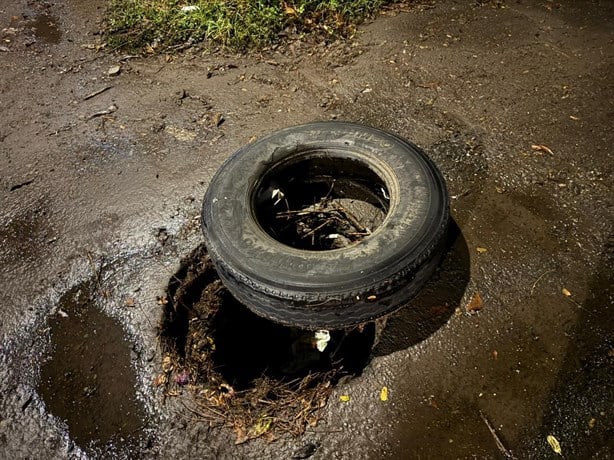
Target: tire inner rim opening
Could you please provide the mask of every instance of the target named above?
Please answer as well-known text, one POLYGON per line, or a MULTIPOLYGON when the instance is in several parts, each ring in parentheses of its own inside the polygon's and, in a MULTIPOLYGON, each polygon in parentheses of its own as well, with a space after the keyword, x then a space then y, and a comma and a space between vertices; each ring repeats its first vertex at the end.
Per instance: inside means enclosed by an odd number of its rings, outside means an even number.
POLYGON ((300 250, 321 251, 339 249, 356 244, 368 237, 380 226, 386 217, 390 204, 390 195, 384 180, 367 164, 345 152, 315 151, 292 158, 275 166, 264 174, 252 193, 253 212, 257 222, 266 233, 283 244, 300 250))

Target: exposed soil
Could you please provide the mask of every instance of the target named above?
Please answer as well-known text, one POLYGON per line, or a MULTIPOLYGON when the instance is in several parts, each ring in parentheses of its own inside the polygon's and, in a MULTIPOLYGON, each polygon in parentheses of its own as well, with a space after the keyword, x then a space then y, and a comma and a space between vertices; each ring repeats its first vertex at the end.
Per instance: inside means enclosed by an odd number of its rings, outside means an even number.
POLYGON ((315 332, 281 326, 257 316, 231 296, 221 283, 202 244, 184 260, 180 269, 170 280, 160 328, 163 354, 162 374, 155 380, 165 397, 179 396, 185 387, 192 395, 188 408, 194 415, 212 426, 224 426, 234 431, 237 444, 262 436, 271 441, 285 434, 302 435, 308 426, 316 426, 322 409, 336 384, 361 373, 369 358, 374 342, 374 324, 347 331, 320 331, 326 335, 322 348, 318 350, 315 332))
MULTIPOLYGON (((400 6, 364 26, 353 42, 309 43, 298 40, 248 56, 220 53, 210 56, 195 46, 176 56, 132 56, 98 48, 103 2, 5 0, 0 7, 0 393, 0 452, 5 458, 167 457, 229 458, 495 458, 558 458, 546 437, 556 437, 565 458, 611 458, 612 449, 612 262, 612 165, 614 2, 516 1, 469 2, 449 0, 400 6), (189 391, 164 399, 155 379, 163 372, 164 354, 158 344, 158 320, 168 285, 182 260, 200 245, 199 206, 211 175, 231 153, 254 138, 286 126, 332 118, 366 123, 406 137, 424 149, 441 169, 447 182, 458 233, 440 272, 410 306, 391 317, 379 343, 357 378, 334 386, 317 424, 298 436, 283 434, 270 444, 263 437, 238 445, 233 430, 204 422, 184 407, 195 399, 189 391), (131 420, 125 430, 138 426, 135 443, 105 451, 104 442, 124 431, 119 425, 106 424, 97 434, 84 425, 77 429, 43 388, 60 342, 56 330, 62 319, 71 319, 86 332, 97 322, 115 331, 128 385, 125 408, 146 426, 131 420), (57 312, 63 297, 99 275, 94 316, 60 318, 57 312), (90 438, 98 436, 100 449, 86 449, 90 438)), ((94 346, 87 336, 75 333, 74 348, 94 346)), ((83 383, 92 376, 84 366, 83 383)))

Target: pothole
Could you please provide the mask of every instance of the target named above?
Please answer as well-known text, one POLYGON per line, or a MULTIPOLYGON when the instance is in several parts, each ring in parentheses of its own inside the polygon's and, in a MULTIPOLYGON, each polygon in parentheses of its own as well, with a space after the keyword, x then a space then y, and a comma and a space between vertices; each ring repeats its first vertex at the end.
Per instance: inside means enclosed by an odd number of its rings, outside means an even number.
POLYGON ((128 448, 137 442, 143 428, 144 410, 137 401, 135 390, 136 378, 130 362, 130 345, 125 339, 121 326, 97 308, 94 301, 95 291, 93 283, 87 282, 75 287, 62 296, 57 306, 57 314, 49 321, 52 346, 50 359, 42 365, 38 390, 48 409, 55 416, 65 421, 71 438, 80 446, 87 449, 102 449, 106 451, 128 448))
POLYGON ((191 412, 214 425, 226 426, 234 431, 238 442, 261 436, 273 439, 284 433, 299 435, 309 426, 317 424, 320 409, 324 406, 335 384, 360 374, 369 361, 375 337, 375 328, 373 324, 347 331, 321 331, 318 337, 311 331, 282 326, 257 316, 231 296, 221 283, 204 247, 200 246, 182 263, 182 267, 169 283, 168 296, 162 300, 164 307, 161 329, 161 342, 164 350, 163 373, 155 380, 167 396, 175 396, 187 389, 191 394, 191 412))

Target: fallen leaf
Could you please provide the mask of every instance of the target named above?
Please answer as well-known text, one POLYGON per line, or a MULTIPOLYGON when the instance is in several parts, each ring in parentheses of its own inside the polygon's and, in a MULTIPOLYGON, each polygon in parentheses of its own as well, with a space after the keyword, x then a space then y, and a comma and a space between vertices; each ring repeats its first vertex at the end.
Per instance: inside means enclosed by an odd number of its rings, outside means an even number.
POLYGON ((558 440, 552 435, 548 435, 547 437, 547 441, 550 445, 553 451, 558 454, 562 456, 562 452, 561 447, 558 440))
POLYGON ((110 67, 107 72, 107 75, 111 76, 115 76, 119 74, 121 70, 121 68, 119 65, 115 65, 111 67, 110 67))
POLYGON ((289 5, 285 2, 283 2, 284 12, 287 15, 292 16, 296 16, 297 14, 297 13, 296 9, 289 5))
POLYGON ((166 384, 168 380, 166 375, 164 374, 159 374, 154 380, 154 386, 157 387, 161 386, 166 384))
POLYGON ((466 307, 466 311, 470 313, 480 311, 483 307, 483 301, 479 291, 476 291, 476 292, 466 307))
POLYGON ((171 357, 167 355, 167 356, 164 357, 162 363, 162 371, 166 373, 171 371, 173 367, 171 357))
POLYGON ((594 428, 596 424, 596 420, 595 418, 591 418, 588 423, 589 428, 592 429, 594 428))
POLYGON ((168 298, 165 296, 157 296, 157 299, 156 299, 159 305, 164 305, 168 304, 168 298))
POLYGON ((388 388, 385 386, 381 388, 380 395, 380 400, 386 402, 384 401, 388 401, 388 397, 389 393, 388 388))
POLYGON ((263 417, 254 425, 250 431, 252 436, 258 437, 267 432, 270 428, 272 424, 272 418, 268 417, 263 417))
POLYGON ((483 254, 481 253, 485 253, 489 250, 487 248, 481 247, 477 247, 476 249, 478 253, 483 254))
POLYGON ((349 402, 351 398, 350 397, 349 395, 345 394, 343 395, 341 395, 339 399, 340 399, 341 402, 349 402))
POLYGON ((532 150, 539 152, 543 152, 547 153, 551 155, 554 155, 553 151, 547 146, 543 144, 532 144, 531 146, 532 150))
POLYGON ((564 296, 569 297, 572 295, 570 291, 565 288, 561 288, 563 289, 561 291, 564 296))
POLYGON ((214 113, 212 117, 212 123, 215 127, 219 127, 225 120, 222 113, 214 113))

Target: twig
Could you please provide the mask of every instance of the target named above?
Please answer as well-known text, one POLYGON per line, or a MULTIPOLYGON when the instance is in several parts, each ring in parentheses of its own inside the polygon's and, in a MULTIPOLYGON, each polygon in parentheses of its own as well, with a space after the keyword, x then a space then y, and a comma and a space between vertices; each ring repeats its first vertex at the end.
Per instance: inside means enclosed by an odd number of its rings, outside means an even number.
POLYGON ((535 287, 544 276, 550 273, 556 271, 552 269, 553 270, 549 270, 543 273, 537 278, 533 284, 532 289, 531 287, 530 295, 533 295, 535 287))
POLYGON ((107 86, 95 91, 85 96, 83 99, 85 101, 97 96, 114 87, 111 85, 109 86, 107 86))
POLYGON ((335 179, 333 179, 331 183, 331 186, 329 190, 325 196, 321 201, 323 202, 328 200, 333 190, 335 183, 335 179))
POLYGON ((94 118, 102 116, 109 115, 117 111, 117 106, 113 103, 108 109, 99 111, 93 114, 88 117, 88 121, 94 118))
POLYGON ((327 221, 310 231, 302 236, 302 238, 306 238, 306 237, 311 235, 322 228, 331 223, 332 219, 328 219, 327 221))
POLYGON ((577 307, 583 310, 590 315, 593 316, 593 312, 592 312, 586 308, 580 303, 578 302, 570 296, 566 296, 566 299, 577 307))
POLYGON ((513 453, 504 446, 501 440, 497 434, 494 428, 483 413, 480 410, 480 415, 493 437, 497 446, 500 451, 506 458, 515 460, 513 453))
POLYGON ((456 195, 451 196, 452 199, 457 199, 469 194, 471 191, 471 189, 467 189, 456 195))

